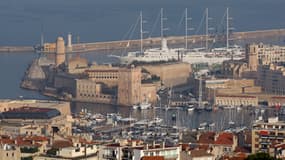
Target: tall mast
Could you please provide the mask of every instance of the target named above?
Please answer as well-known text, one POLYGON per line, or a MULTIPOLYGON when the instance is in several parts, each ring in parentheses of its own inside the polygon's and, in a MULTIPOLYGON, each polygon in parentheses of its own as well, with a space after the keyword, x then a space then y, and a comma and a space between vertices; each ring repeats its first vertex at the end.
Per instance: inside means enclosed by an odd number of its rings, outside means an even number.
POLYGON ((164 21, 168 19, 164 17, 163 8, 161 8, 160 15, 160 21, 161 29, 160 27, 161 35, 161 39, 165 38, 164 37, 164 31, 167 30, 168 30, 168 28, 164 28, 164 21))
POLYGON ((208 49, 208 35, 209 23, 208 25, 209 20, 207 19, 209 19, 208 14, 208 8, 206 8, 205 15, 205 26, 206 24, 205 29, 205 35, 206 33, 205 37, 206 35, 205 40, 205 44, 206 42, 205 46, 206 52, 208 49))
POLYGON ((42 23, 41 28, 41 40, 40 44, 42 48, 44 45, 44 35, 43 31, 44 33, 43 25, 42 23))
POLYGON ((163 20, 164 22, 163 13, 163 8, 161 8, 160 19, 161 17, 161 30, 160 28, 161 32, 161 39, 162 39, 164 35, 163 30, 164 32, 163 20))
POLYGON ((185 12, 185 48, 187 51, 188 47, 188 10, 186 7, 185 12))
POLYGON ((143 53, 143 23, 142 10, 140 13, 140 53, 143 53))
POLYGON ((188 22, 189 21, 193 18, 189 18, 191 17, 188 18, 188 9, 186 7, 185 12, 185 48, 187 51, 188 47, 188 32, 189 30, 193 30, 193 28, 189 28, 188 25, 189 25, 188 22))
POLYGON ((229 8, 227 8, 226 13, 226 47, 228 51, 229 45, 229 8))

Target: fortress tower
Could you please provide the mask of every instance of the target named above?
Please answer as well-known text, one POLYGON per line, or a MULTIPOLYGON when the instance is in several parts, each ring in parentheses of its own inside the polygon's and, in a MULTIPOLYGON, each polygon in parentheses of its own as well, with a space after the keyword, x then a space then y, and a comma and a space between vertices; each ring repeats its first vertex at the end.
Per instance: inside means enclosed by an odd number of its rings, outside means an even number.
POLYGON ((58 37, 56 43, 56 50, 55 63, 57 67, 60 65, 65 62, 65 43, 63 38, 62 37, 58 37))
POLYGON ((132 66, 133 67, 127 68, 121 68, 119 71, 118 91, 118 104, 127 106, 131 106, 135 104, 137 104, 141 102, 141 68, 136 68, 132 66))
POLYGON ((257 44, 250 44, 246 45, 246 58, 250 71, 256 71, 257 69, 258 63, 259 65, 258 58, 258 52, 259 48, 257 44))

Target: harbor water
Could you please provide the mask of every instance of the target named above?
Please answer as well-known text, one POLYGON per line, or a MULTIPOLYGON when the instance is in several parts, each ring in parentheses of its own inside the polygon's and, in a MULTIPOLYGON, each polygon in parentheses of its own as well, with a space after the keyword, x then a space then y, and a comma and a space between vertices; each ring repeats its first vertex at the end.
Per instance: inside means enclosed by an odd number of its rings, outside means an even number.
MULTIPOLYGON (((192 27, 198 28, 204 9, 208 7, 212 18, 211 26, 216 28, 220 23, 226 7, 230 7, 230 14, 235 19, 231 22, 236 31, 244 31, 260 29, 271 29, 284 28, 285 24, 284 19, 284 12, 285 0, 279 0, 270 1, 266 0, 241 0, 237 1, 221 0, 207 0, 203 1, 191 0, 158 0, 154 1, 146 0, 142 1, 124 0, 119 1, 115 0, 87 0, 83 2, 75 0, 63 1, 65 0, 52 0, 46 1, 28 0, 24 1, 12 0, 7 1, 2 1, 0 7, 1 26, 0 37, 0 45, 26 45, 31 46, 39 43, 41 31, 45 36, 45 41, 50 42, 54 42, 57 36, 66 36, 68 32, 73 34, 73 43, 80 42, 92 42, 99 41, 120 40, 130 38, 138 38, 138 31, 134 31, 133 36, 125 36, 129 29, 135 22, 140 11, 143 11, 145 19, 149 22, 144 27, 151 33, 145 36, 159 36, 159 27, 152 29, 155 23, 156 16, 158 15, 160 8, 164 8, 165 15, 168 19, 165 24, 170 30, 166 32, 166 35, 183 35, 183 25, 177 25, 183 14, 185 7, 188 7, 189 13, 193 19, 191 23, 192 27)), ((167 110, 157 109, 142 111, 124 107, 85 103, 72 103, 72 112, 79 112, 83 107, 93 113, 120 113, 126 117, 134 117, 138 119, 150 119, 154 117, 161 117, 167 125, 186 127, 192 129, 199 128, 202 123, 214 124, 212 130, 220 130, 230 128, 230 120, 237 126, 244 126, 249 127, 257 117, 255 109, 243 109, 239 111, 235 109, 227 109, 209 112, 205 111, 201 112, 195 112, 190 113, 184 110, 167 110)), ((37 92, 24 90, 19 87, 22 78, 28 66, 38 55, 34 53, 0 53, 0 71, 1 77, 0 90, 0 99, 6 98, 15 99, 21 97, 31 99, 50 99, 41 95, 37 92)), ((117 60, 109 57, 105 54, 111 54, 107 51, 103 53, 92 53, 81 55, 88 58, 90 62, 95 60, 98 64, 113 62, 117 60)), ((279 37, 273 41, 271 40, 264 40, 265 42, 284 44, 284 39, 279 37)), ((265 116, 275 115, 271 108, 265 111, 265 116)), ((202 27, 200 30, 189 34, 200 33, 204 32, 202 27)))

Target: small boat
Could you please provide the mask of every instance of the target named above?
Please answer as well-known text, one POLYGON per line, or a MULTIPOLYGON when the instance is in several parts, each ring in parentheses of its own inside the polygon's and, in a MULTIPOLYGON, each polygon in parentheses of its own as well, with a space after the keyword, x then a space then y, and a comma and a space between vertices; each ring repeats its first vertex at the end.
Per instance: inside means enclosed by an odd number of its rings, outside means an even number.
POLYGON ((241 111, 243 109, 240 107, 241 106, 237 107, 237 111, 241 111))
POLYGON ((229 125, 234 125, 236 123, 232 121, 231 122, 230 120, 229 125))
POLYGON ((140 106, 136 104, 131 107, 136 110, 136 109, 140 109, 140 106))
POLYGON ((157 124, 162 123, 163 119, 157 117, 153 119, 154 120, 149 123, 153 123, 157 124))
POLYGON ((146 101, 141 103, 140 102, 139 108, 142 110, 146 109, 150 109, 151 107, 151 103, 149 103, 146 101))
POLYGON ((188 109, 187 107, 188 112, 193 112, 195 109, 193 105, 188 105, 188 109))

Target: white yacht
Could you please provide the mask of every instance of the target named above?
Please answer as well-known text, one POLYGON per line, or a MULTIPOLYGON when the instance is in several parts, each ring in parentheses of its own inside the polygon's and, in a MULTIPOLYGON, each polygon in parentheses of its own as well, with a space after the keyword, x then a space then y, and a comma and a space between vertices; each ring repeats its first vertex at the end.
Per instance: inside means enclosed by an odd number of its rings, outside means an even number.
POLYGON ((141 51, 129 52, 127 56, 124 56, 120 57, 120 62, 122 63, 126 63, 128 64, 134 62, 132 61, 145 62, 154 62, 167 61, 178 60, 179 54, 179 50, 175 49, 172 49, 168 48, 166 38, 162 38, 161 44, 161 48, 155 48, 147 49, 143 51, 141 51))
POLYGON ((245 53, 243 48, 239 46, 236 45, 232 47, 227 49, 228 48, 215 48, 209 51, 205 51, 205 49, 203 48, 197 48, 186 51, 184 55, 183 53, 182 61, 185 62, 192 64, 208 63, 209 65, 216 64, 220 64, 224 61, 233 59, 234 60, 239 60, 243 58, 244 58, 245 53))
POLYGON ((195 109, 194 105, 188 105, 188 109, 187 107, 188 112, 193 112, 195 109))

